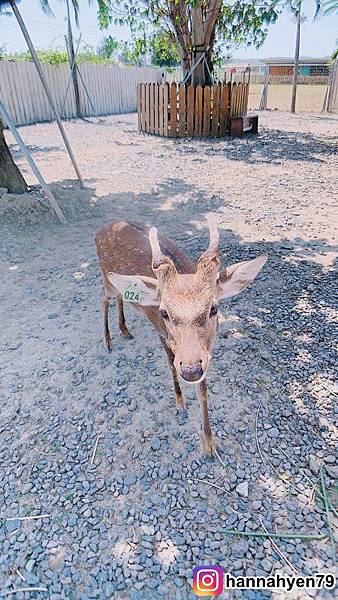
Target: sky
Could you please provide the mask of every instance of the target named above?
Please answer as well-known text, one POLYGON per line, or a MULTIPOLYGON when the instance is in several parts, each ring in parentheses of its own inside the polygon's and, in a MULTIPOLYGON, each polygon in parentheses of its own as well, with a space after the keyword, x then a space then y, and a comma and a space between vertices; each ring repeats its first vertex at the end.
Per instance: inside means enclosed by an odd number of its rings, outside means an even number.
MULTIPOLYGON (((49 0, 56 18, 46 17, 40 10, 38 0, 27 0, 18 5, 36 47, 40 48, 61 47, 63 42, 63 36, 66 32, 65 13, 65 3, 54 0, 49 0)), ((317 21, 313 22, 315 2, 304 2, 306 19, 302 26, 301 47, 301 56, 320 58, 331 54, 337 42, 338 32, 338 15, 333 15, 322 17, 317 21)), ((270 26, 268 38, 263 46, 258 50, 247 48, 233 49, 231 58, 249 59, 263 59, 269 57, 289 57, 293 56, 295 37, 295 24, 290 14, 285 11, 279 18, 276 24, 270 26)), ((82 0, 80 25, 83 42, 96 47, 105 35, 110 34, 118 39, 125 40, 129 39, 129 31, 126 27, 112 26, 105 32, 100 31, 97 24, 95 3, 89 7, 86 1, 82 0)), ((6 50, 17 52, 26 50, 26 45, 14 17, 2 17, 0 19, 0 46, 6 45, 6 50)))

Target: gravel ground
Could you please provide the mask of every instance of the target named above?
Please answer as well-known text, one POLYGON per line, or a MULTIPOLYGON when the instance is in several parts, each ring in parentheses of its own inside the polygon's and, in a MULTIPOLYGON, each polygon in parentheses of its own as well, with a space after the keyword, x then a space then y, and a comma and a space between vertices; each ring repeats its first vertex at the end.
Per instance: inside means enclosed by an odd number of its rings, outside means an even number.
MULTIPOLYGON (((319 470, 322 464, 329 496, 334 503, 334 480, 337 476, 334 365, 334 283, 335 237, 333 204, 337 194, 334 176, 337 172, 334 142, 337 120, 316 115, 261 114, 261 135, 238 140, 169 140, 138 134, 135 115, 121 115, 83 123, 67 122, 67 130, 86 182, 86 190, 79 189, 53 123, 20 129, 70 221, 66 228, 58 224, 36 189, 22 198, 3 194, 0 200, 1 236, 1 412, 0 435, 0 590, 5 595, 17 588, 34 587, 48 590, 16 594, 15 598, 157 600, 185 600, 195 597, 191 589, 193 565, 217 564, 236 575, 249 575, 333 572, 334 560, 325 511, 319 495, 319 470), (221 461, 208 462, 201 454, 199 409, 191 387, 187 387, 188 418, 178 419, 164 352, 149 323, 127 308, 126 321, 135 338, 127 342, 120 336, 112 306, 111 323, 114 345, 111 357, 104 352, 101 333, 101 280, 93 239, 98 226, 110 219, 132 219, 154 223, 196 259, 207 244, 205 214, 211 210, 219 215, 223 263, 234 262, 268 251, 269 260, 258 279, 246 292, 222 305, 224 316, 209 375, 210 415, 221 461), (274 540, 225 534, 228 529, 246 533, 264 529, 320 535, 322 539, 310 542, 298 538, 274 540), (19 518, 36 515, 47 517, 23 521, 19 518)), ((241 591, 223 593, 222 599, 332 598, 333 591, 301 591, 289 593, 241 591)), ((7 136, 17 161, 33 183, 19 150, 7 136)))

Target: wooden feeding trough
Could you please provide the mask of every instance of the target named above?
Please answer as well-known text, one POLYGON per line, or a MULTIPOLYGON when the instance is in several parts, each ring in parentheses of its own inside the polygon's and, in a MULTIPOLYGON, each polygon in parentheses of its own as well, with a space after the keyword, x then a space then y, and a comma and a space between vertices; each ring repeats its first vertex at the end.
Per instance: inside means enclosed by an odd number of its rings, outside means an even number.
POLYGON ((177 85, 176 83, 142 83, 137 85, 137 100, 138 126, 140 131, 167 137, 206 137, 217 136, 222 137, 228 134, 236 136, 240 136, 247 132, 258 133, 258 115, 247 115, 249 87, 249 82, 230 83, 218 84, 211 87, 177 85))

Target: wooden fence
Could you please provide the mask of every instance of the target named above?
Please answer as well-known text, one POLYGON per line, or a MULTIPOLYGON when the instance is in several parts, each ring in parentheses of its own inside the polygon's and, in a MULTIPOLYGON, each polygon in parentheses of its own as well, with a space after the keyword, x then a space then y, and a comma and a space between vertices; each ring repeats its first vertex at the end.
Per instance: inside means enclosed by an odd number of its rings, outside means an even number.
POLYGON ((137 85, 138 126, 141 131, 168 137, 223 136, 229 132, 229 117, 245 116, 247 112, 249 87, 249 83, 238 83, 218 84, 213 87, 191 86, 179 86, 175 83, 167 84, 147 83, 137 85))
MULTIPOLYGON (((92 107, 85 93, 81 81, 79 81, 81 106, 83 116, 89 117, 97 115, 104 115, 131 112, 136 111, 136 86, 138 82, 148 80, 156 82, 161 80, 161 72, 157 69, 149 67, 122 67, 107 65, 98 65, 86 63, 78 65, 93 103, 92 107)), ((24 61, 14 62, 0 60, 0 97, 17 126, 55 120, 33 63, 24 61)), ((57 107, 62 117, 67 119, 76 117, 76 108, 73 87, 71 83, 65 104, 64 100, 70 69, 68 65, 62 65, 58 66, 43 64, 42 67, 57 107)))

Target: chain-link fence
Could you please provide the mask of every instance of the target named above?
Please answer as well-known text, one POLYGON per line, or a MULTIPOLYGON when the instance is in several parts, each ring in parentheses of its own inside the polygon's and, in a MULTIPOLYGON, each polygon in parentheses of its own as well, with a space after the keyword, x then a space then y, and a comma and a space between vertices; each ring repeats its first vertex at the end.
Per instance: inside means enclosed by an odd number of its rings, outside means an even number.
MULTIPOLYGON (((216 81, 237 82, 243 80, 243 72, 250 66, 250 79, 249 110, 255 110, 264 109, 290 111, 293 73, 294 68, 292 63, 287 64, 283 63, 267 64, 261 64, 240 65, 230 64, 225 67, 215 68, 213 75, 216 81)), ((334 112, 338 110, 338 96, 337 89, 338 67, 332 64, 312 62, 314 63, 299 64, 297 82, 298 82, 296 108, 297 112, 319 112, 325 111, 334 112)), ((165 79, 170 83, 174 81, 179 82, 183 80, 181 68, 163 71, 165 79)))

